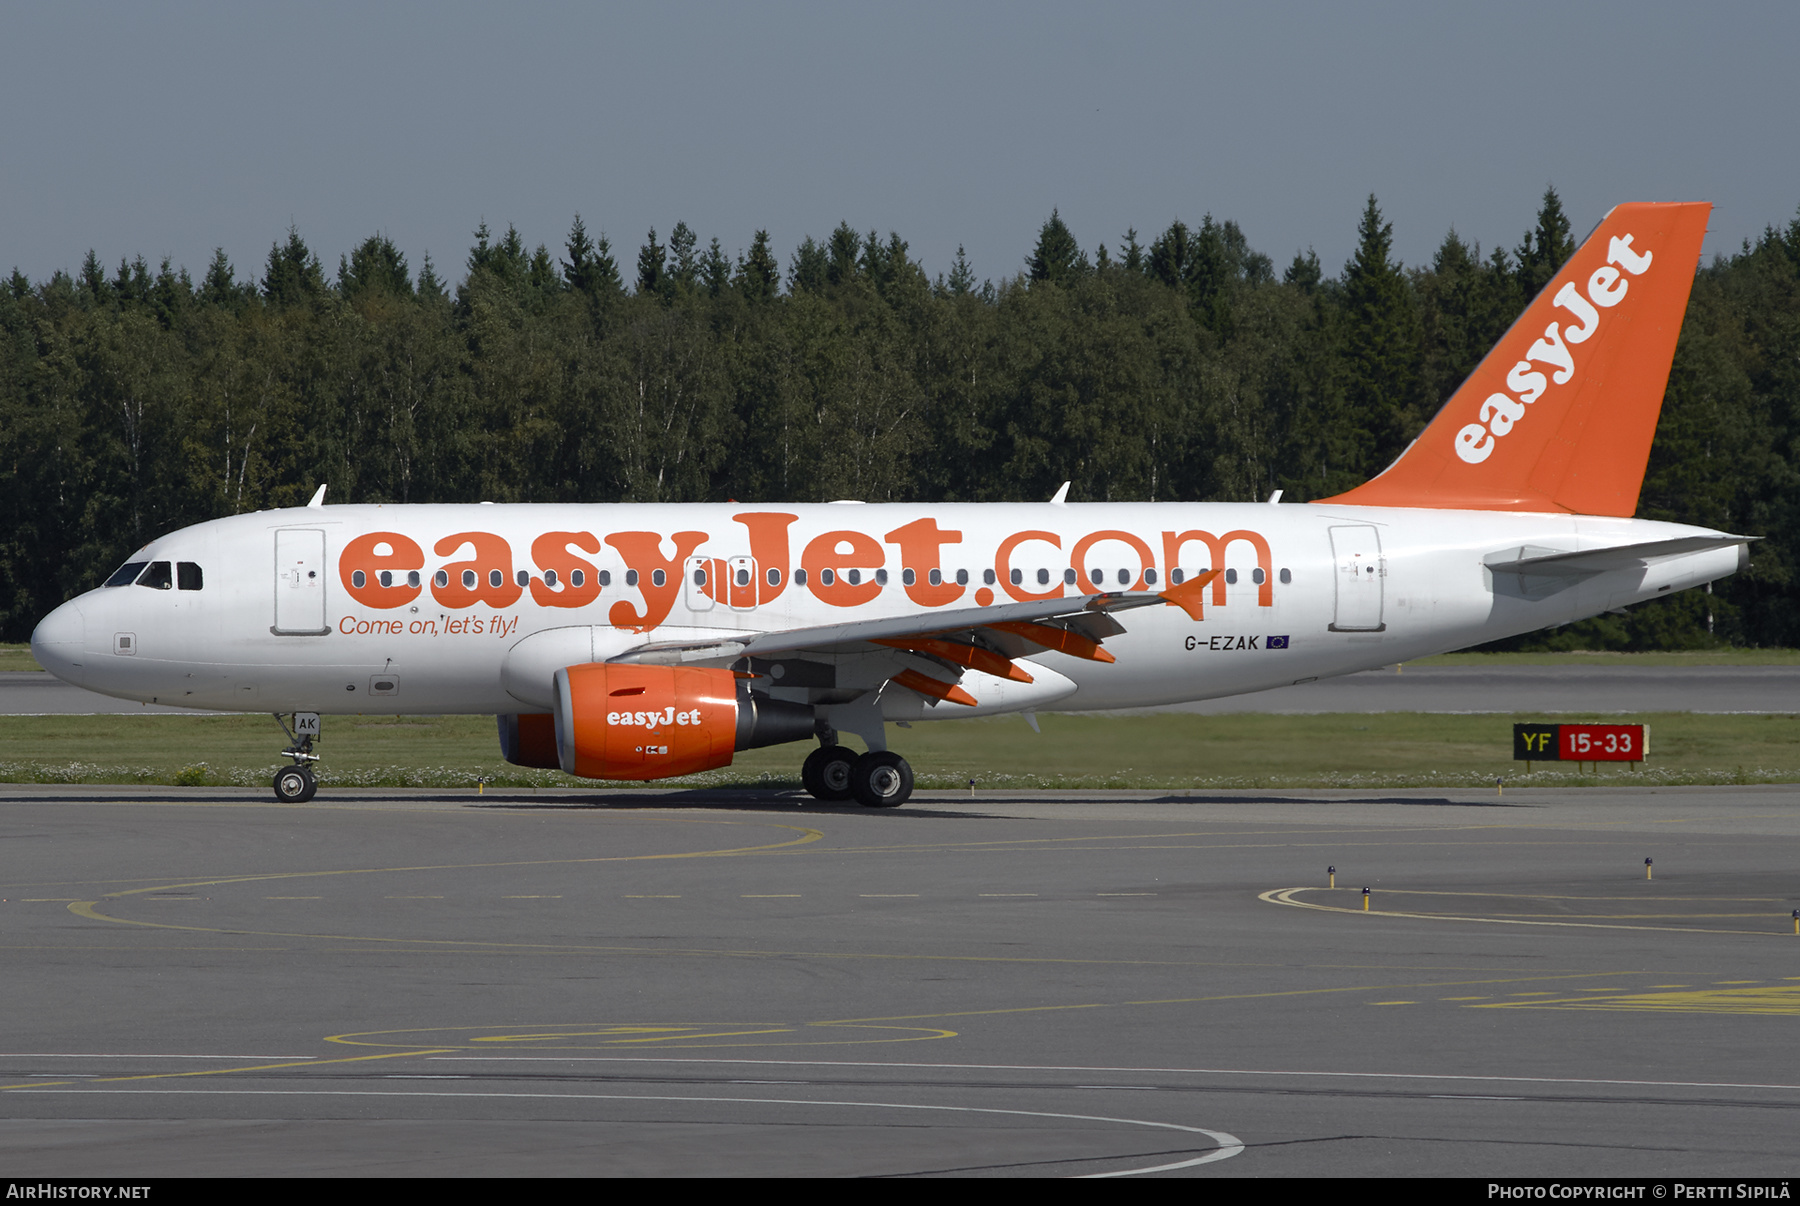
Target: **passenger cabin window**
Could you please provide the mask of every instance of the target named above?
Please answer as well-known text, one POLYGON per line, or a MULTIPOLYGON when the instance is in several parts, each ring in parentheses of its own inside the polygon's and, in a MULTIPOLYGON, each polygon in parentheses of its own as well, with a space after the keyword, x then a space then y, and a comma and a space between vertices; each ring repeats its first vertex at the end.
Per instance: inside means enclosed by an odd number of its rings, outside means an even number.
POLYGON ((165 561, 158 561, 152 563, 138 580, 136 585, 165 590, 172 589, 174 585, 172 569, 172 563, 165 561))
POLYGON ((132 584, 148 563, 144 562, 128 562, 120 567, 103 585, 107 587, 123 586, 132 584))
POLYGON ((185 591, 198 591, 203 589, 203 574, 202 569, 197 563, 187 562, 178 562, 177 567, 177 584, 179 589, 185 591))

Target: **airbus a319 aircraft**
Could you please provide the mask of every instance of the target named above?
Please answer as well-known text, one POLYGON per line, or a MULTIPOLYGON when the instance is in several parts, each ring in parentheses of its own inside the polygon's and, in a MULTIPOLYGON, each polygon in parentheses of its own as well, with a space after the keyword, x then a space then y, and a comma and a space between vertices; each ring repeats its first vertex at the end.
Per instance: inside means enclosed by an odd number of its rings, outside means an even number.
POLYGON ((1553 626, 1717 579, 1747 565, 1748 536, 1632 518, 1709 213, 1708 204, 1632 204, 1614 208, 1406 452, 1378 477, 1339 496, 1305 504, 1068 503, 995 504, 321 505, 231 516, 154 539, 100 586, 57 608, 33 633, 33 655, 60 679, 116 697, 199 708, 275 712, 291 742, 273 788, 281 801, 311 799, 319 713, 493 713, 507 760, 595 779, 653 780, 727 766, 739 749, 816 739, 801 776, 815 798, 901 805, 913 789, 910 765, 886 745, 887 724, 982 715, 1171 704, 1312 681, 1553 626))

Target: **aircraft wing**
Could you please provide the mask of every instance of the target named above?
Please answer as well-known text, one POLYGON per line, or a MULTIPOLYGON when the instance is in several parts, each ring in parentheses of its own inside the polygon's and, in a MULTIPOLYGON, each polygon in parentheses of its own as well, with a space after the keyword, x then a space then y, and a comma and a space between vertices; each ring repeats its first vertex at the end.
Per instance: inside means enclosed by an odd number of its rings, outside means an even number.
POLYGON ((1210 570, 1163 591, 1110 591, 1080 596, 938 611, 695 641, 653 642, 620 654, 611 661, 641 663, 680 663, 769 656, 801 652, 823 653, 844 652, 860 645, 875 644, 927 654, 939 660, 1015 679, 1025 672, 1011 666, 1011 657, 1046 648, 1102 662, 1115 660, 1100 645, 1104 638, 1125 631, 1112 614, 1157 604, 1179 606, 1196 620, 1203 618, 1203 591, 1221 571, 1210 570))

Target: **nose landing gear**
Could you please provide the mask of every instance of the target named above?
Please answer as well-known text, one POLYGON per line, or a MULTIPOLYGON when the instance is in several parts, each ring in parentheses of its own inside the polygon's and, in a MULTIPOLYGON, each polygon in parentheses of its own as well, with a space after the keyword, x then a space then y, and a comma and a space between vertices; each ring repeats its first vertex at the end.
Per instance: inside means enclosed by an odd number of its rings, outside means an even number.
POLYGON ((273 777, 272 784, 277 801, 283 803, 305 803, 314 797, 318 785, 309 764, 319 761, 319 756, 312 752, 314 742, 320 735, 320 716, 316 713, 295 713, 292 730, 280 713, 275 718, 289 739, 289 747, 281 751, 282 755, 293 759, 295 764, 280 768, 273 777))
POLYGON ((312 799, 316 791, 316 781, 309 768, 304 765, 296 764, 279 769, 273 779, 273 788, 277 800, 284 803, 303 803, 312 799))
POLYGON ((901 805, 910 797, 914 782, 913 770, 903 757, 890 751, 872 751, 859 756, 845 746, 825 744, 808 756, 802 767, 802 780, 805 790, 816 799, 835 802, 853 799, 867 807, 893 807, 901 805))

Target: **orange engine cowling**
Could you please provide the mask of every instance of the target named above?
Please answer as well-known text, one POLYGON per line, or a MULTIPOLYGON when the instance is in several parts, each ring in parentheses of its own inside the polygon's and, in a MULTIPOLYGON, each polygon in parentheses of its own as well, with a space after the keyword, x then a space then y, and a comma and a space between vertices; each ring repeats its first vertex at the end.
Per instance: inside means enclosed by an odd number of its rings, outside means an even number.
POLYGON ((816 725, 811 707, 752 694, 730 670, 652 665, 592 663, 567 667, 556 672, 554 724, 558 763, 564 771, 585 778, 648 780, 688 774, 729 765, 736 750, 811 737, 816 725))

